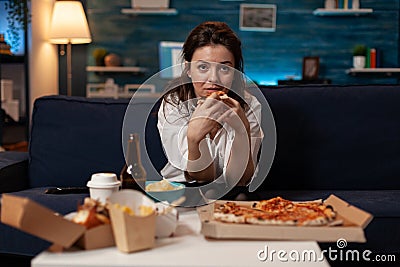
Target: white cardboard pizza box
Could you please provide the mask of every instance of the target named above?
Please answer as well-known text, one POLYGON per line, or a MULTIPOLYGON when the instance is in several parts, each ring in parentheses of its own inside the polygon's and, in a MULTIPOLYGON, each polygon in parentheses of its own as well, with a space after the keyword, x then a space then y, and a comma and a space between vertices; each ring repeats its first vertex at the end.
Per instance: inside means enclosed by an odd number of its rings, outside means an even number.
POLYGON ((54 250, 61 250, 75 246, 85 249, 93 249, 105 247, 114 246, 115 244, 111 227, 111 224, 99 226, 88 230, 83 226, 70 221, 66 219, 62 216, 30 199, 9 194, 2 194, 1 217, 1 222, 38 237, 55 244, 49 249, 54 250))
MULTIPOLYGON (((201 222, 201 232, 206 238, 223 239, 275 240, 310 240, 322 242, 335 242, 342 237, 348 242, 358 242, 362 243, 367 241, 364 234, 364 229, 374 217, 371 214, 351 205, 334 195, 331 195, 323 202, 332 206, 338 214, 337 217, 343 220, 343 224, 338 226, 278 226, 258 225, 231 223, 226 223, 214 220, 213 218, 214 204, 227 202, 220 200, 206 206, 197 208, 201 222)), ((255 201, 232 201, 242 205, 251 206, 255 201)))

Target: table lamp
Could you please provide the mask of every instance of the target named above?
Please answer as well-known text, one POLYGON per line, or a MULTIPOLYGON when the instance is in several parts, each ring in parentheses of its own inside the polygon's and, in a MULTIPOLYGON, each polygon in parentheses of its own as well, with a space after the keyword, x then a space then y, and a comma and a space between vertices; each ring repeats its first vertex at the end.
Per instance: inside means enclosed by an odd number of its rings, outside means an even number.
MULTIPOLYGON (((72 95, 72 71, 71 66, 72 62, 71 51, 71 44, 76 44, 91 43, 91 37, 88 24, 82 4, 80 1, 56 1, 54 5, 51 21, 49 39, 50 43, 59 44, 67 44, 67 95, 72 95)), ((61 55, 66 54, 62 49, 61 55)))

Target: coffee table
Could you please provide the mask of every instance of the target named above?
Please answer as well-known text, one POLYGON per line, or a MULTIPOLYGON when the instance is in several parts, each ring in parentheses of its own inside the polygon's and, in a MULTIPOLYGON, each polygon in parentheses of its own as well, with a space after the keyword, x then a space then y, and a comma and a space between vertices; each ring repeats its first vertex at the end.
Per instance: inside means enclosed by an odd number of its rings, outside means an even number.
POLYGON ((189 267, 190 266, 266 266, 314 266, 329 267, 328 263, 325 259, 321 260, 291 260, 288 255, 292 251, 298 251, 300 254, 305 251, 312 251, 321 256, 321 251, 317 243, 312 241, 256 241, 234 240, 213 240, 207 239, 200 233, 201 223, 195 210, 186 211, 180 211, 180 221, 174 237, 159 239, 156 240, 156 246, 152 249, 128 254, 121 252, 115 247, 83 251, 85 250, 68 251, 60 253, 47 252, 43 252, 34 258, 31 263, 31 267, 66 266, 71 266, 82 267, 87 266, 112 267, 129 266, 133 267, 138 266, 159 267, 172 266, 176 267, 181 266, 189 267), (286 256, 282 256, 280 261, 277 253, 281 250, 287 252, 286 256), (266 248, 269 256, 264 262, 262 259, 266 255, 261 250, 266 251, 266 248), (273 250, 277 251, 272 253, 273 250))

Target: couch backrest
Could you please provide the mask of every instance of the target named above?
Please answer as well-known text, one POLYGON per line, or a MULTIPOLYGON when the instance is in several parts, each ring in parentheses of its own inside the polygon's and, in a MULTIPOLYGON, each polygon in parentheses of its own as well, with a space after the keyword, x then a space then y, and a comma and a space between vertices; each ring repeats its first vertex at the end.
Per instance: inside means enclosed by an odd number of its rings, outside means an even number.
MULTIPOLYGON (((277 135, 276 153, 270 172, 260 189, 337 189, 400 189, 400 118, 400 86, 393 85, 343 86, 326 85, 322 86, 299 86, 265 87, 261 89, 269 104, 275 120, 277 135)), ((30 166, 29 170, 31 186, 84 186, 92 173, 103 171, 119 172, 124 163, 122 144, 122 123, 130 100, 92 99, 78 97, 50 96, 36 99, 33 113, 30 146, 30 166)), ((133 123, 128 126, 128 132, 139 132, 142 138, 142 161, 148 173, 148 179, 159 178, 158 172, 166 162, 156 126, 157 118, 157 107, 152 99, 144 98, 129 107, 133 123)))
POLYGON ((305 86, 265 87, 261 89, 269 104, 273 113, 276 125, 277 135, 277 144, 275 158, 268 176, 262 187, 267 189, 400 189, 400 85, 332 86, 323 86, 305 86))
MULTIPOLYGON (((33 111, 29 150, 30 161, 29 172, 31 187, 48 186, 85 186, 91 175, 96 172, 112 172, 119 174, 125 162, 123 154, 122 133, 122 126, 129 99, 91 99, 80 97, 53 96, 39 97, 35 102, 33 111)), ((157 140, 158 134, 156 127, 156 114, 150 113, 148 127, 154 127, 154 131, 146 131, 144 127, 147 117, 143 107, 152 108, 154 100, 144 98, 133 112, 137 112, 133 126, 128 130, 137 132, 141 134, 142 155, 146 152, 143 141, 147 139, 152 140, 153 149, 150 153, 156 151, 162 154, 152 156, 163 160, 163 153, 159 140, 157 140), (143 138, 145 131, 150 137, 143 138), (153 148, 159 146, 158 150, 153 148)), ((150 162, 146 156, 142 157, 143 164, 148 171, 148 177, 156 176, 149 166, 150 162)))

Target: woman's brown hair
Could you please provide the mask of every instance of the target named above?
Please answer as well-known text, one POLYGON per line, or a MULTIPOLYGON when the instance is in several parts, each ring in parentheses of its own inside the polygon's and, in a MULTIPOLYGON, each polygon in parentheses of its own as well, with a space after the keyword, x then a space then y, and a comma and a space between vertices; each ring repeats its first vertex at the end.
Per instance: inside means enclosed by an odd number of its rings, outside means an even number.
MULTIPOLYGON (((186 62, 191 62, 194 53, 198 48, 211 45, 222 45, 232 53, 234 57, 234 68, 236 69, 232 86, 229 91, 228 95, 239 102, 243 108, 247 105, 244 100, 244 87, 245 85, 243 75, 243 59, 240 39, 237 36, 227 24, 223 22, 208 21, 202 23, 193 29, 185 40, 182 51, 182 59, 186 62)), ((185 64, 185 67, 180 77, 173 80, 167 85, 163 100, 171 104, 177 105, 180 103, 196 97, 193 85, 187 74, 190 64, 185 64)))

